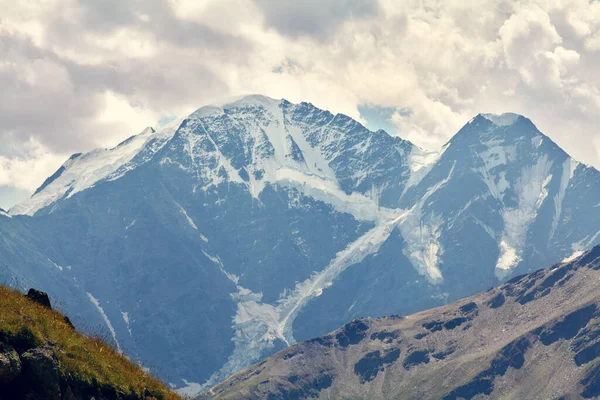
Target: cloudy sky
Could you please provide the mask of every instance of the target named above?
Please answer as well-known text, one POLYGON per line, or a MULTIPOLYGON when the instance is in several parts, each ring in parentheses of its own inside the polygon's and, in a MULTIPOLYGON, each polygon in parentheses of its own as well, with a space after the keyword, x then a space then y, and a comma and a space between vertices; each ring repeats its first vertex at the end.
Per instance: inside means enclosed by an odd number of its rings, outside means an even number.
POLYGON ((309 101, 317 106, 357 118, 372 128, 383 128, 428 149, 437 149, 477 112, 516 112, 530 117, 539 128, 580 161, 600 167, 600 4, 599 0, 302 0, 0 0, 0 207, 6 208, 28 195, 71 154, 99 147, 110 147, 145 128, 188 113, 201 106, 233 96, 255 92, 296 102, 309 101))

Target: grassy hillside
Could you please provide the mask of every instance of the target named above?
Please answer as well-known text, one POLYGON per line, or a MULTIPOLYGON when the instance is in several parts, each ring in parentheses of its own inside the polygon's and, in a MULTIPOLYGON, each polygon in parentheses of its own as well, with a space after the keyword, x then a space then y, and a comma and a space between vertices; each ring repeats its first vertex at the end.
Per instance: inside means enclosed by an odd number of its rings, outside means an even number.
POLYGON ((20 293, 4 287, 0 287, 0 342, 9 343, 17 352, 22 353, 32 348, 49 347, 58 360, 62 382, 71 382, 79 387, 108 388, 123 398, 158 399, 179 399, 179 397, 170 391, 164 384, 148 375, 137 365, 126 358, 100 339, 85 336, 75 331, 62 314, 36 303, 20 293))

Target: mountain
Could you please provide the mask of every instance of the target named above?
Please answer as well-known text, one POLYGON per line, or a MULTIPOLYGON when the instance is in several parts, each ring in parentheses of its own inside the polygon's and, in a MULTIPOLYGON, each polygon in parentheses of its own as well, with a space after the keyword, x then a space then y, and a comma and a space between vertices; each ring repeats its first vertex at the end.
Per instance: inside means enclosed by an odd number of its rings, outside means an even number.
POLYGON ((327 335, 290 347, 235 375, 206 393, 202 398, 239 399, 289 399, 312 398, 377 399, 417 399, 526 398, 562 399, 600 398, 600 292, 596 284, 600 278, 600 245, 591 251, 570 262, 517 277, 498 287, 454 303, 405 317, 358 319, 327 335))
POLYGON ((69 319, 52 309, 48 294, 31 289, 27 296, 7 288, 0 286, 0 389, 0 399, 7 400, 49 399, 54 400, 84 400, 93 399, 106 400, 179 399, 165 385, 145 373, 142 368, 129 360, 98 338, 87 337, 76 332, 69 319))
POLYGON ((101 325, 121 350, 149 367, 184 393, 193 393, 214 384, 289 345, 327 333, 357 317, 376 317, 396 313, 407 315, 477 293, 512 277, 574 256, 600 242, 600 172, 573 160, 525 117, 511 114, 475 116, 438 152, 425 152, 407 141, 382 131, 372 132, 343 114, 334 115, 307 103, 294 104, 254 94, 223 105, 203 107, 183 119, 156 130, 149 128, 111 149, 74 155, 27 200, 0 216, 0 282, 18 288, 39 287, 49 292, 79 327, 101 325))

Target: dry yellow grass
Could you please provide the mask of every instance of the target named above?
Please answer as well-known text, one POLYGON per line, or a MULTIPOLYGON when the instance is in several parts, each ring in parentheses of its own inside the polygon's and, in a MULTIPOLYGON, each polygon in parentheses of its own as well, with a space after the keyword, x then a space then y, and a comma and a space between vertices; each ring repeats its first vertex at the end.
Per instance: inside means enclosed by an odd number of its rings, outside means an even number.
POLYGON ((163 383, 147 374, 137 365, 126 358, 100 339, 86 336, 75 331, 66 323, 62 314, 31 301, 19 292, 0 286, 0 333, 11 335, 16 335, 26 327, 40 343, 52 345, 59 360, 63 375, 72 377, 81 382, 94 383, 111 386, 125 394, 144 398, 149 392, 153 395, 148 398, 168 399, 181 399, 166 387, 163 383))

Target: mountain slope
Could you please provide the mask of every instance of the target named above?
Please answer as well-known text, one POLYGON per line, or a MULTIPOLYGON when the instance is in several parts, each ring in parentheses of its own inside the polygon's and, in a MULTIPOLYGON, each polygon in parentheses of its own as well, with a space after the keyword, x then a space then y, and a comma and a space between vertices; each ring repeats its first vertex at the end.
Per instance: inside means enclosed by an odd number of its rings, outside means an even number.
POLYGON ((114 148, 72 157, 28 200, 0 216, 0 277, 4 283, 19 287, 41 287, 62 302, 73 319, 101 325, 125 353, 144 362, 175 386, 192 392, 212 385, 288 345, 323 334, 357 317, 412 313, 470 295, 520 273, 557 262, 600 242, 600 173, 571 159, 523 116, 476 116, 438 153, 426 153, 405 140, 369 130, 347 116, 332 114, 307 103, 296 104, 254 95, 224 105, 202 107, 188 117, 156 131, 149 129, 114 148))
POLYGON ((356 320, 325 336, 293 346, 234 376, 209 391, 203 398, 241 399, 342 398, 362 399, 391 398, 416 399, 452 399, 490 396, 494 398, 597 398, 600 394, 600 293, 596 284, 600 278, 600 246, 573 261, 515 278, 501 286, 461 301, 406 317, 392 317, 356 320))
POLYGON ((76 332, 69 321, 61 314, 52 310, 47 296, 43 293, 31 290, 28 296, 0 286, 0 380, 0 399, 14 400, 25 399, 88 399, 94 397, 100 399, 179 399, 160 382, 149 376, 138 366, 106 344, 101 339, 86 337, 76 332))

